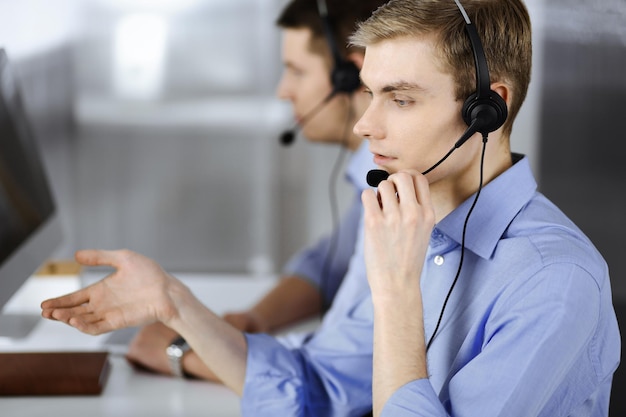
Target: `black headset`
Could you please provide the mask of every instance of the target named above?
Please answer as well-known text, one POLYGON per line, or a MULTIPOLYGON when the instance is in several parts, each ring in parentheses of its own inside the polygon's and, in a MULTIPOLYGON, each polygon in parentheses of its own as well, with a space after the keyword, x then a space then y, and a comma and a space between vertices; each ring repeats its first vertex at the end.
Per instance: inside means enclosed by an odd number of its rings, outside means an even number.
POLYGON ((508 112, 506 103, 501 96, 490 88, 490 79, 487 62, 482 44, 476 28, 469 18, 465 10, 459 0, 454 0, 466 23, 465 29, 470 41, 474 57, 476 74, 476 91, 467 98, 464 103, 462 109, 462 115, 463 119, 468 126, 474 125, 474 133, 479 132, 483 134, 487 134, 496 130, 503 125, 507 118, 508 112))
POLYGON ((339 50, 332 28, 332 23, 328 13, 327 5, 325 0, 317 0, 317 5, 327 43, 333 59, 333 68, 331 74, 331 81, 334 94, 341 93, 350 94, 357 90, 361 85, 359 68, 353 62, 343 58, 339 50))

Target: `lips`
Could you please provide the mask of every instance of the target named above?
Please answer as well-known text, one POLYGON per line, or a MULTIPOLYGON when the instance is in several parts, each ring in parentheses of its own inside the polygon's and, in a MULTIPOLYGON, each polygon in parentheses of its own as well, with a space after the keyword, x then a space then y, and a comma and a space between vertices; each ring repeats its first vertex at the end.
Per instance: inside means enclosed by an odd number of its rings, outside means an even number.
POLYGON ((373 160, 376 165, 383 166, 387 165, 392 162, 395 158, 388 156, 376 153, 373 153, 373 160))

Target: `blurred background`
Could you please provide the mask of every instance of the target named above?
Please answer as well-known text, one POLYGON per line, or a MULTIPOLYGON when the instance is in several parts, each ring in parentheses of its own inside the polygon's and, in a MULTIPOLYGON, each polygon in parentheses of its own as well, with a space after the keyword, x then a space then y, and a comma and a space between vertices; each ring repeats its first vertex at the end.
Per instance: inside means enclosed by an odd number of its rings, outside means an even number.
MULTIPOLYGON (((154 258, 171 271, 207 271, 264 274, 277 272, 295 249, 312 241, 333 227, 328 187, 338 155, 337 148, 310 144, 301 139, 289 148, 281 148, 276 137, 293 122, 289 106, 273 97, 281 73, 280 34, 273 23, 286 0, 0 0, 0 43, 15 65, 63 220, 66 241, 53 256, 68 259, 78 247, 129 248, 154 258)), ((626 125, 626 5, 625 0, 527 0, 534 27, 534 63, 531 90, 514 129, 513 150, 529 154, 542 191, 557 204, 590 236, 609 263, 615 302, 621 322, 626 321, 626 268, 621 241, 626 233, 626 164, 621 161, 626 125)), ((337 194, 341 209, 352 195, 340 177, 337 194)), ((611 415, 626 415, 626 407, 614 394, 611 415)), ((624 377, 618 371, 614 391, 624 393, 624 377)))

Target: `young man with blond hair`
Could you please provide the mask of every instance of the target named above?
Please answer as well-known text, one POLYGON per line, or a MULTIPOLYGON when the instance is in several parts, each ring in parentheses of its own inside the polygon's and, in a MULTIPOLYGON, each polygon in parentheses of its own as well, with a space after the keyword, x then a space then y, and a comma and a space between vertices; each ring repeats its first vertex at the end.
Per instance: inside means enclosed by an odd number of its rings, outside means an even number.
MULTIPOLYGON (((365 211, 365 257, 374 310, 373 404, 375 416, 607 416, 613 374, 619 362, 620 340, 613 306, 607 265, 587 237, 538 190, 526 157, 511 152, 509 139, 515 117, 526 95, 531 70, 531 30, 529 17, 522 0, 392 0, 359 27, 351 42, 366 49, 361 78, 371 98, 370 106, 355 127, 355 132, 369 140, 375 162, 391 175, 374 190, 366 190, 362 195, 365 211), (502 99, 508 108, 508 118, 490 128, 480 129, 457 149, 458 140, 473 123, 487 124, 493 115, 463 114, 466 100, 477 90, 475 62, 468 21, 475 27, 483 46, 491 78, 489 100, 502 99), (454 153, 430 171, 450 149, 454 153)), ((493 104, 495 115, 501 110, 493 104)))

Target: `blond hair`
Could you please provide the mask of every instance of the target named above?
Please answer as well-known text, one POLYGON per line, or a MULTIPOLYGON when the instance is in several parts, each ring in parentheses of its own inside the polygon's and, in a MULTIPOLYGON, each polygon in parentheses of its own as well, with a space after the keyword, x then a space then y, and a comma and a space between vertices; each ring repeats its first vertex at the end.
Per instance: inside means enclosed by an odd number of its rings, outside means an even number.
MULTIPOLYGON (((437 37, 438 59, 443 71, 450 73, 455 81, 457 99, 464 100, 476 90, 475 67, 472 47, 464 28, 465 21, 454 0, 392 0, 379 9, 367 20, 359 25, 350 40, 353 45, 365 48, 369 45, 401 37, 416 37, 433 34, 437 37)), ((525 98, 530 80, 532 51, 531 24, 527 9, 521 0, 460 0, 463 6, 478 32, 483 46, 490 74, 491 82, 504 82, 511 88, 512 98, 508 111, 509 115, 502 129, 507 136, 511 133, 513 122, 525 98)))

